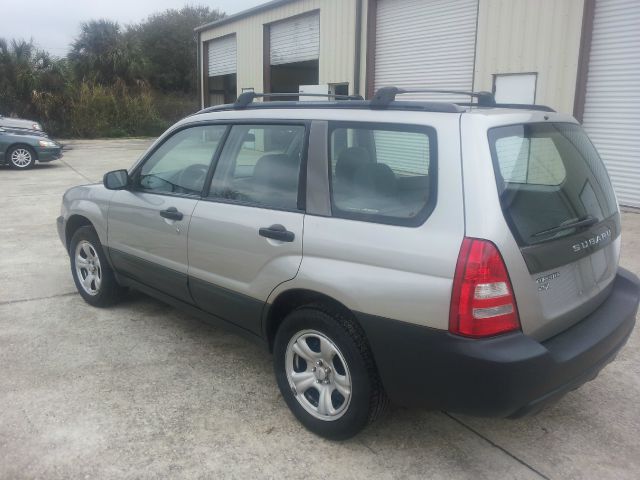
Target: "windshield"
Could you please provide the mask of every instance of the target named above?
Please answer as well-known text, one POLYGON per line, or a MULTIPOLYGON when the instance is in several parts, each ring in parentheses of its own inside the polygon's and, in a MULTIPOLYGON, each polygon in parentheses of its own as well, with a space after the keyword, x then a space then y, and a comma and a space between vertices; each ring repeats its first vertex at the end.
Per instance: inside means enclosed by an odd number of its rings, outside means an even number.
POLYGON ((520 245, 525 246, 541 243, 575 234, 614 215, 617 211, 616 201, 608 175, 598 154, 584 131, 579 125, 567 123, 532 123, 493 128, 489 130, 489 139, 501 205, 513 234, 520 245))

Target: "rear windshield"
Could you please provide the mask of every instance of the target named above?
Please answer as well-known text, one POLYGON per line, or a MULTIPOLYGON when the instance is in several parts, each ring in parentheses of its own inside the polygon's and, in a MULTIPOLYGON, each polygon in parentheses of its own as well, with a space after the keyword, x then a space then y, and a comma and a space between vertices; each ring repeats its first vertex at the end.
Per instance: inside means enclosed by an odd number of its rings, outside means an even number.
POLYGON ((532 245, 574 234, 581 228, 597 223, 617 213, 615 197, 607 172, 598 154, 582 128, 576 124, 562 123, 532 123, 493 128, 489 130, 489 140, 502 209, 516 239, 521 246, 532 245))

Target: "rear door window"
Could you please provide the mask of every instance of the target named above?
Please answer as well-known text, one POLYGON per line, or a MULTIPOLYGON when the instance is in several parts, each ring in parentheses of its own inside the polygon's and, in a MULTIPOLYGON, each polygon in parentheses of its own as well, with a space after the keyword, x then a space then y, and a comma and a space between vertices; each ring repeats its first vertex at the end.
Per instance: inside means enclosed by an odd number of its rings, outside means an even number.
POLYGON ((381 223, 411 226, 419 225, 427 218, 435 203, 435 190, 436 136, 433 128, 421 126, 386 124, 336 123, 330 127, 330 170, 332 214, 338 217, 381 223))
POLYGON ((518 243, 522 246, 528 246, 572 235, 585 228, 596 224, 614 215, 617 211, 616 201, 608 175, 597 152, 580 126, 567 123, 532 123, 493 128, 489 130, 489 140, 502 208, 518 243))

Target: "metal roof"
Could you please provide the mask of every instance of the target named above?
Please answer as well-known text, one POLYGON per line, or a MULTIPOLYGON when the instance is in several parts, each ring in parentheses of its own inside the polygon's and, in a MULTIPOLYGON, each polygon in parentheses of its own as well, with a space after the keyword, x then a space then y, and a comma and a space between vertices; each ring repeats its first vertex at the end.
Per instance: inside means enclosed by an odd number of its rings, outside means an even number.
POLYGON ((299 0, 273 0, 257 6, 237 13, 209 23, 199 26, 194 29, 195 32, 199 32, 213 28, 245 18, 280 6, 297 1, 299 0))

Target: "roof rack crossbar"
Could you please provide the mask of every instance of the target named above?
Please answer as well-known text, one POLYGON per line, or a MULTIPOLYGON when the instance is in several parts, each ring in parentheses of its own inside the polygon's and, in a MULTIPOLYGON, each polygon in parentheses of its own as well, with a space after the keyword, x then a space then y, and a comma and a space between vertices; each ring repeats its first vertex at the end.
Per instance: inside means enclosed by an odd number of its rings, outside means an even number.
POLYGON ((240 94, 234 104, 234 108, 239 109, 245 108, 252 103, 255 98, 274 98, 295 97, 299 97, 303 96, 307 97, 330 98, 337 100, 363 100, 363 97, 359 95, 346 95, 332 94, 310 93, 259 93, 248 91, 240 94))
POLYGON ((372 100, 372 107, 377 108, 384 108, 395 100, 396 95, 402 94, 423 93, 432 93, 458 95, 468 96, 478 98, 476 106, 485 106, 490 107, 496 104, 494 96, 491 92, 487 92, 483 91, 479 92, 475 92, 452 90, 430 89, 404 89, 396 87, 383 87, 378 89, 372 100))

